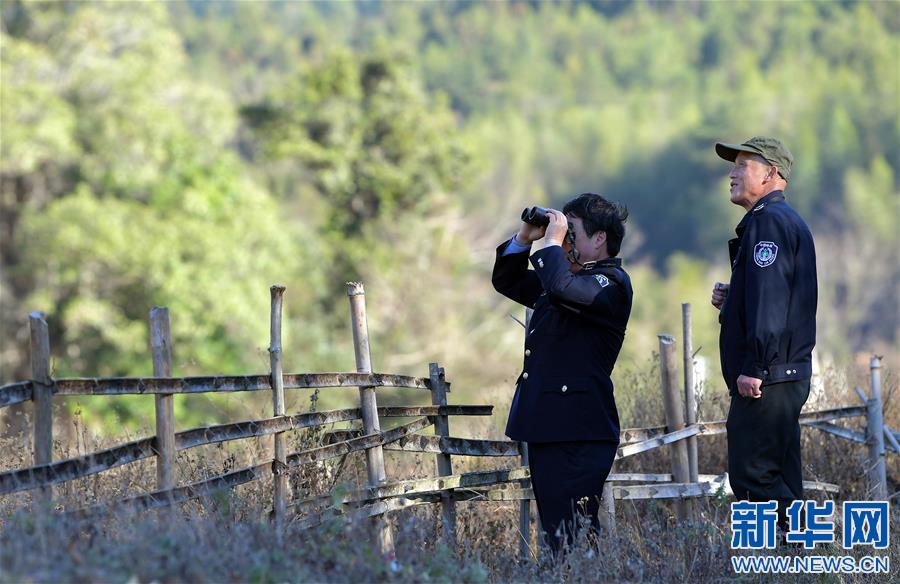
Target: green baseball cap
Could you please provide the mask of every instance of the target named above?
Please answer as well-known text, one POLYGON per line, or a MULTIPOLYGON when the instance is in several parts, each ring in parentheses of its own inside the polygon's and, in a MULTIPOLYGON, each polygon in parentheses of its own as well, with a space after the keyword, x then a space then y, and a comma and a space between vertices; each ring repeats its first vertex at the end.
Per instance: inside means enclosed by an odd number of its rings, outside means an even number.
POLYGON ((731 144, 720 142, 715 143, 716 153, 723 159, 733 162, 740 151, 759 155, 772 165, 777 167, 781 176, 787 180, 790 174, 793 162, 793 156, 783 143, 776 138, 761 136, 756 136, 740 144, 731 144))

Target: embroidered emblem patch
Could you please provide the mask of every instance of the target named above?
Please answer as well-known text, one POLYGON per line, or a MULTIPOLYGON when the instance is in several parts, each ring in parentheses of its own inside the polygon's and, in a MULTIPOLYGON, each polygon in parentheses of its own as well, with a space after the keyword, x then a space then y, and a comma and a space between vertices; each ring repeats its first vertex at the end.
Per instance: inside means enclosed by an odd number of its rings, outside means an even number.
POLYGON ((609 285, 609 281, 607 277, 603 275, 599 274, 594 276, 594 277, 602 287, 606 287, 609 285))
POLYGON ((760 267, 767 267, 773 264, 777 256, 778 247, 775 243, 766 241, 761 241, 754 246, 754 262, 760 267))
POLYGON ((762 203, 758 205, 753 209, 753 212, 757 212, 765 208, 766 204, 767 203, 762 203))

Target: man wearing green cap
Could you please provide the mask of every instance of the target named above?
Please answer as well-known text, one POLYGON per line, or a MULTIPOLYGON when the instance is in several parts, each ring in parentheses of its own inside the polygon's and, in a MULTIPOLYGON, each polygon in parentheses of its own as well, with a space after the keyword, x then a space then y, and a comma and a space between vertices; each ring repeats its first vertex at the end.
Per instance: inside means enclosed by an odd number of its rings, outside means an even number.
POLYGON ((747 211, 736 229, 737 238, 728 241, 732 270, 729 284, 715 284, 711 303, 720 310, 720 355, 723 375, 732 397, 727 423, 729 480, 736 497, 742 500, 779 502, 779 528, 787 532, 786 510, 793 501, 803 499, 799 415, 809 395, 811 373, 811 353, 815 343, 815 318, 817 299, 817 281, 813 238, 804 220, 786 203, 785 194, 794 158, 779 140, 768 137, 754 137, 741 144, 716 143, 716 154, 734 164, 730 173, 730 200, 747 211))

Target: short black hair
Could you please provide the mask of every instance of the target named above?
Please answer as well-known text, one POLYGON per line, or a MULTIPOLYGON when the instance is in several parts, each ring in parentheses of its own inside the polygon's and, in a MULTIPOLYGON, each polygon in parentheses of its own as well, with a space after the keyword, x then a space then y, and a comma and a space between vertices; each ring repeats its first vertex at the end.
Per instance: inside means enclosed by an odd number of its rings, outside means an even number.
POLYGON ((607 234, 607 251, 611 257, 615 257, 619 252, 625 233, 625 223, 628 217, 628 211, 625 205, 608 200, 599 194, 589 193, 583 193, 566 203, 562 212, 581 219, 586 233, 591 236, 601 230, 607 234))

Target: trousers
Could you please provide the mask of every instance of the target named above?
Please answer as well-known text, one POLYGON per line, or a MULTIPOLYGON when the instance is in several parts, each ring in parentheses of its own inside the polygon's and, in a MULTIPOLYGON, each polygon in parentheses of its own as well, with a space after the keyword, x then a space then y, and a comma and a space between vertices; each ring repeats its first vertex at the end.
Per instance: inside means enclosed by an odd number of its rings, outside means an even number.
POLYGON ((560 551, 562 544, 571 545, 577 532, 580 516, 588 520, 593 531, 599 531, 599 518, 600 500, 605 482, 610 472, 619 443, 611 441, 570 441, 572 442, 528 443, 529 466, 531 473, 531 482, 546 543, 556 554, 560 551))
POLYGON ((755 399, 733 395, 726 424, 727 431, 729 480, 736 499, 754 501, 778 501, 779 527, 786 528, 786 508, 795 500, 803 499, 799 414, 809 395, 811 381, 803 380, 763 386, 762 397, 755 399))

